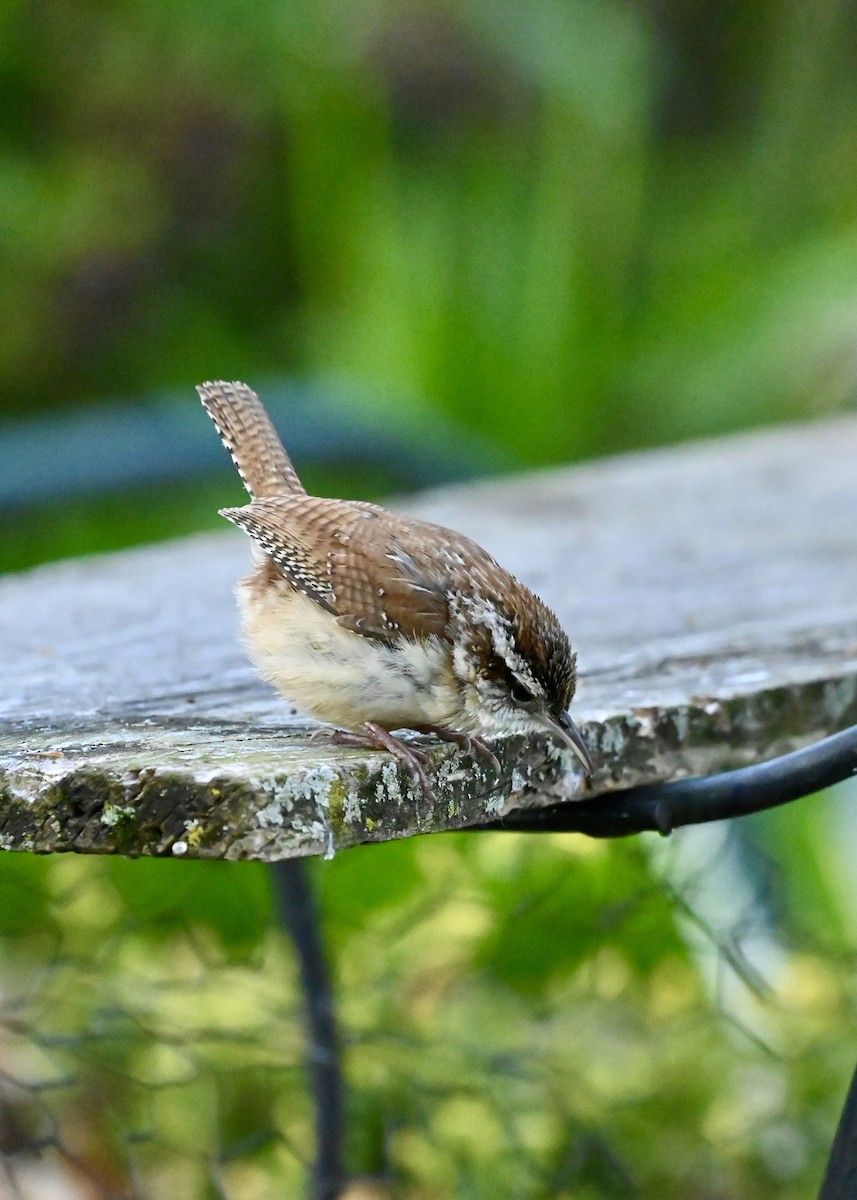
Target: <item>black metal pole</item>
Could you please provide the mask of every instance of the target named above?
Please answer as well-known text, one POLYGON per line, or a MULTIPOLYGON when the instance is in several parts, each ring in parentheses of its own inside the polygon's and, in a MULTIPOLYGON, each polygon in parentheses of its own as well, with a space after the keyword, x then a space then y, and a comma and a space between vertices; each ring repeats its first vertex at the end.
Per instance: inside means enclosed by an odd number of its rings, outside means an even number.
POLYGON ((855 1070, 834 1140, 818 1200, 853 1200, 857 1195, 857 1068, 855 1070))
POLYGON ((332 988, 321 938, 318 912, 305 864, 301 859, 289 859, 272 864, 280 920, 289 933, 296 950, 306 1009, 307 1033, 307 1065, 315 1113, 316 1144, 310 1189, 311 1200, 336 1200, 345 1183, 344 1154, 345 1127, 343 1078, 332 988))
POLYGON ((562 802, 528 809, 513 810, 492 821, 466 827, 469 831, 502 830, 517 832, 580 832, 593 837, 615 838, 651 831, 667 834, 679 826, 741 817, 791 802, 857 775, 857 726, 853 726, 818 742, 773 760, 719 774, 620 790, 588 800, 562 802))

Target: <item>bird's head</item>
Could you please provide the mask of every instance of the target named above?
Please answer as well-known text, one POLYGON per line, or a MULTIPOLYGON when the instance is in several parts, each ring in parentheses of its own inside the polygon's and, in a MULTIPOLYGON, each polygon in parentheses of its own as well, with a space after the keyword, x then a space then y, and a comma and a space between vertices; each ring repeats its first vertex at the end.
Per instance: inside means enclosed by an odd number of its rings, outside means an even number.
POLYGON ((583 739, 567 711, 576 688, 576 656, 555 614, 535 595, 515 580, 515 587, 507 589, 501 602, 478 595, 463 598, 458 626, 466 635, 465 644, 454 654, 454 666, 468 710, 486 733, 549 732, 572 750, 590 775, 593 764, 583 739))

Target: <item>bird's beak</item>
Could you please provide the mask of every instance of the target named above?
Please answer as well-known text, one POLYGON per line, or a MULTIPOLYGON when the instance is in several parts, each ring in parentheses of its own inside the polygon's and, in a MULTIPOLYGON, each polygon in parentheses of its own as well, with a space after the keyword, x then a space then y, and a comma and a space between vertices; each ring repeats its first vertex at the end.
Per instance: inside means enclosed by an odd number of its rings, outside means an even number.
POLYGON ((588 776, 592 776, 593 770, 592 761, 585 743, 578 729, 567 712, 563 712, 557 719, 545 713, 545 724, 546 728, 572 749, 584 768, 588 776))

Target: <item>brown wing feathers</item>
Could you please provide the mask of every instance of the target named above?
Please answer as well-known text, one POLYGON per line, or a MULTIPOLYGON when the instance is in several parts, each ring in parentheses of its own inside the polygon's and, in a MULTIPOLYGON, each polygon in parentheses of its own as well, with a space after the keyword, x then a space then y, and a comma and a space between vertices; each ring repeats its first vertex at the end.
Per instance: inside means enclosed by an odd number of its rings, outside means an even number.
POLYGON ((244 530, 272 559, 284 577, 293 587, 314 599, 329 611, 335 611, 333 604, 333 590, 328 566, 301 519, 303 512, 313 499, 305 495, 300 497, 287 496, 264 498, 242 507, 221 509, 220 514, 244 530))
POLYGON ((402 519, 378 509, 377 520, 356 525, 354 537, 332 548, 329 557, 332 580, 340 623, 365 635, 387 640, 398 637, 421 638, 443 635, 448 621, 448 605, 445 590, 434 581, 408 556, 401 553, 396 529, 402 519))
POLYGON ((308 496, 259 499, 244 507, 221 510, 221 514, 247 532, 274 561, 283 577, 296 589, 308 595, 337 616, 340 624, 366 636, 384 640, 406 637, 442 636, 449 615, 445 591, 420 576, 414 562, 399 561, 394 527, 401 519, 372 506, 308 496))

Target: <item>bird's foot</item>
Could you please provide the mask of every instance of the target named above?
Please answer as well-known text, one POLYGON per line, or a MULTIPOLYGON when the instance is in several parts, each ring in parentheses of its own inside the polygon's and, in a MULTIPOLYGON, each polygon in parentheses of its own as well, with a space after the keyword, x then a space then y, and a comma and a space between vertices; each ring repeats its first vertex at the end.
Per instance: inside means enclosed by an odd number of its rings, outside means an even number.
MULTIPOLYGON (((357 732, 335 729, 329 733, 330 739, 334 744, 364 749, 369 748, 390 750, 388 744, 379 740, 377 735, 369 731, 368 726, 375 723, 366 723, 362 728, 365 732, 357 732)), ((415 746, 406 745, 384 729, 383 733, 422 764, 428 763, 429 755, 415 746)))
MULTIPOLYGON (((430 799, 436 797, 424 767, 429 759, 428 753, 394 736, 390 731, 374 722, 365 722, 358 733, 336 729, 330 735, 333 742, 339 745, 386 750, 405 766, 413 779, 430 799)), ((499 760, 485 740, 475 735, 470 735, 443 725, 424 724, 412 727, 418 732, 432 735, 458 746, 473 757, 483 758, 498 774, 501 769, 499 760)))
POLYGON ((405 766, 414 781, 429 799, 436 800, 435 792, 423 765, 428 761, 428 754, 409 745, 397 738, 384 727, 373 722, 365 722, 361 728, 365 733, 363 744, 367 742, 376 748, 386 750, 405 766))
POLYGON ((434 735, 441 739, 457 745, 462 748, 473 757, 482 757, 498 774, 501 768, 499 760, 485 740, 475 735, 470 735, 443 725, 426 724, 414 727, 420 732, 434 735))

